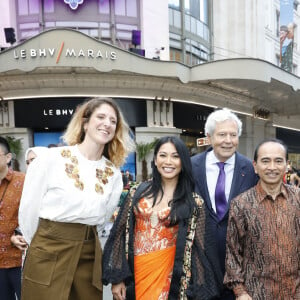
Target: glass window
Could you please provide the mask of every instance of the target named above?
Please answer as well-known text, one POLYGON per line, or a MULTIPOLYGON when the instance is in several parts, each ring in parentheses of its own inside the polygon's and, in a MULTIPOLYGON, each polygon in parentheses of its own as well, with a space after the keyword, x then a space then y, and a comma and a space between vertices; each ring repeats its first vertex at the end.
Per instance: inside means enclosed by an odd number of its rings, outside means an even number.
POLYGON ((190 0, 185 0, 185 12, 189 14, 190 14, 190 0))
POLYGON ((100 27, 104 29, 109 29, 110 27, 110 23, 108 23, 100 22, 100 27))
POLYGON ((114 2, 115 4, 115 14, 121 16, 137 17, 137 1, 135 0, 118 0, 114 2))
POLYGON ((170 45, 171 47, 180 49, 181 47, 181 42, 172 40, 170 40, 170 45))
POLYGON ((200 20, 200 5, 199 0, 190 0, 189 14, 193 16, 195 18, 199 20, 200 20))
POLYGON ((137 5, 136 0, 127 0, 127 16, 132 17, 137 17, 137 5))
POLYGON ((29 14, 38 14, 39 12, 39 0, 29 0, 29 14))
POLYGON ((27 31, 22 31, 21 34, 21 40, 25 40, 39 34, 40 33, 39 30, 35 30, 31 29, 27 31))
POLYGON ((186 15, 185 18, 185 30, 189 31, 190 33, 191 29, 191 17, 188 15, 186 15))
POLYGON ((177 9, 180 9, 180 0, 169 0, 168 3, 169 3, 169 7, 177 9))
POLYGON ((30 23, 20 24, 20 29, 28 29, 39 28, 39 23, 35 23, 31 22, 30 23))
POLYGON ((198 21, 197 22, 197 35, 203 38, 204 36, 204 26, 202 22, 198 21))
POLYGON ((208 1, 206 0, 200 0, 200 20, 206 24, 208 24, 208 1))
POLYGON ((196 27, 196 19, 192 17, 191 18, 191 32, 195 34, 196 34, 196 30, 197 32, 196 27))
POLYGON ((110 38, 110 30, 101 30, 101 37, 104 38, 110 38))
POLYGON ((168 11, 169 17, 169 25, 172 26, 173 26, 174 21, 173 20, 173 10, 169 9, 168 11))
POLYGON ((48 1, 44 1, 44 11, 47 13, 53 13, 54 11, 54 0, 46 0, 48 1))
POLYGON ((204 39, 207 41, 209 41, 209 30, 207 26, 204 26, 204 39))
POLYGON ((197 19, 198 20, 200 20, 205 23, 208 24, 208 1, 206 0, 185 0, 185 13, 190 15, 197 19))
POLYGON ((181 12, 179 11, 174 11, 174 26, 178 28, 181 28, 181 12))
POLYGON ((99 13, 105 14, 109 14, 110 10, 110 0, 99 0, 99 13))
POLYGON ((18 0, 18 10, 19 8, 18 14, 21 15, 28 15, 28 1, 26 0, 18 0))
POLYGON ((39 0, 18 0, 18 9, 19 15, 23 15, 38 14, 39 12, 39 0))
POLYGON ((117 0, 119 1, 115 1, 115 14, 117 15, 124 16, 126 12, 126 9, 125 0, 117 0))
POLYGON ((119 30, 125 30, 130 31, 130 35, 131 34, 133 33, 131 31, 133 30, 137 30, 137 26, 128 24, 123 24, 119 23, 121 24, 116 24, 116 28, 119 30))
POLYGON ((118 31, 117 34, 117 38, 121 39, 130 40, 131 40, 131 38, 132 34, 128 32, 126 32, 118 31))

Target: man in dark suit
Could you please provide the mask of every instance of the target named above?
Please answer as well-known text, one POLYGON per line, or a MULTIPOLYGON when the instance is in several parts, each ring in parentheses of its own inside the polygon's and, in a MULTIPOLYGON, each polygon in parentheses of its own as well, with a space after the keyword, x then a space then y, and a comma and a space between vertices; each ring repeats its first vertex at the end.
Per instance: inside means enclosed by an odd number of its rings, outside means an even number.
MULTIPOLYGON (((228 211, 231 199, 255 185, 257 181, 257 177, 254 171, 252 163, 249 159, 237 152, 238 143, 242 130, 242 123, 238 117, 228 109, 221 109, 213 112, 209 115, 205 125, 205 133, 212 147, 206 151, 196 155, 191 158, 195 183, 195 192, 199 194, 205 200, 207 211, 207 227, 214 238, 217 246, 217 255, 212 259, 216 260, 223 276, 225 272, 226 239, 228 219, 228 211)), ((235 299, 234 294, 224 286, 219 299, 222 300, 231 300, 235 299)))

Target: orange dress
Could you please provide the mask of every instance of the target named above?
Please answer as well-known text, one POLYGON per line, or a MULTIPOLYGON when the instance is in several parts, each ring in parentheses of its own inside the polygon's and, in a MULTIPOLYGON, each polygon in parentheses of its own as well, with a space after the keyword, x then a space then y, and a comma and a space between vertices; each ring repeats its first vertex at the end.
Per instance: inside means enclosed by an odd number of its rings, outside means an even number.
POLYGON ((168 296, 172 275, 175 255, 178 226, 167 227, 168 223, 168 219, 166 219, 170 211, 170 207, 167 208, 160 211, 154 211, 150 202, 143 198, 139 203, 139 211, 135 210, 136 221, 134 247, 134 268, 136 300, 143 299, 143 300, 152 299, 168 299, 168 296))

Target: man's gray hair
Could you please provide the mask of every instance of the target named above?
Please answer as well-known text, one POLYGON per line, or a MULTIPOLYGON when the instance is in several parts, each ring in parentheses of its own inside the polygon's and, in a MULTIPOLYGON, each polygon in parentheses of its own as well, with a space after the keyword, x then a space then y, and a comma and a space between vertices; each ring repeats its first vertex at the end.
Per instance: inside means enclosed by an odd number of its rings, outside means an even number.
POLYGON ((216 110, 209 115, 205 124, 205 133, 206 137, 208 135, 212 136, 215 130, 216 124, 216 123, 223 122, 229 120, 235 121, 237 125, 238 131, 238 135, 239 137, 242 133, 242 124, 241 120, 237 117, 237 115, 232 112, 228 109, 227 108, 223 108, 223 109, 216 110))

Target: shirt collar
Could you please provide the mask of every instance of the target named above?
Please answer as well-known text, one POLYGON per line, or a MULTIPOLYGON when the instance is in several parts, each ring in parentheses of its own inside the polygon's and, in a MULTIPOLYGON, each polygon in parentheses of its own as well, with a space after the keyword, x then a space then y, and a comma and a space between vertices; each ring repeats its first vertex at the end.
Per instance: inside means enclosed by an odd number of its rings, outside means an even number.
MULTIPOLYGON (((214 151, 212 150, 207 153, 207 159, 209 164, 215 164, 219 162, 219 160, 215 155, 214 151)), ((234 153, 229 159, 224 162, 229 165, 234 165, 235 162, 235 158, 236 154, 234 153)))
MULTIPOLYGON (((258 198, 258 202, 260 203, 267 198, 270 199, 270 198, 274 201, 271 195, 268 195, 266 191, 262 188, 261 181, 259 181, 256 186, 257 194, 258 198)), ((287 199, 288 197, 288 193, 286 188, 282 182, 280 189, 280 191, 277 196, 276 194, 276 199, 279 196, 283 196, 283 198, 287 199)))

